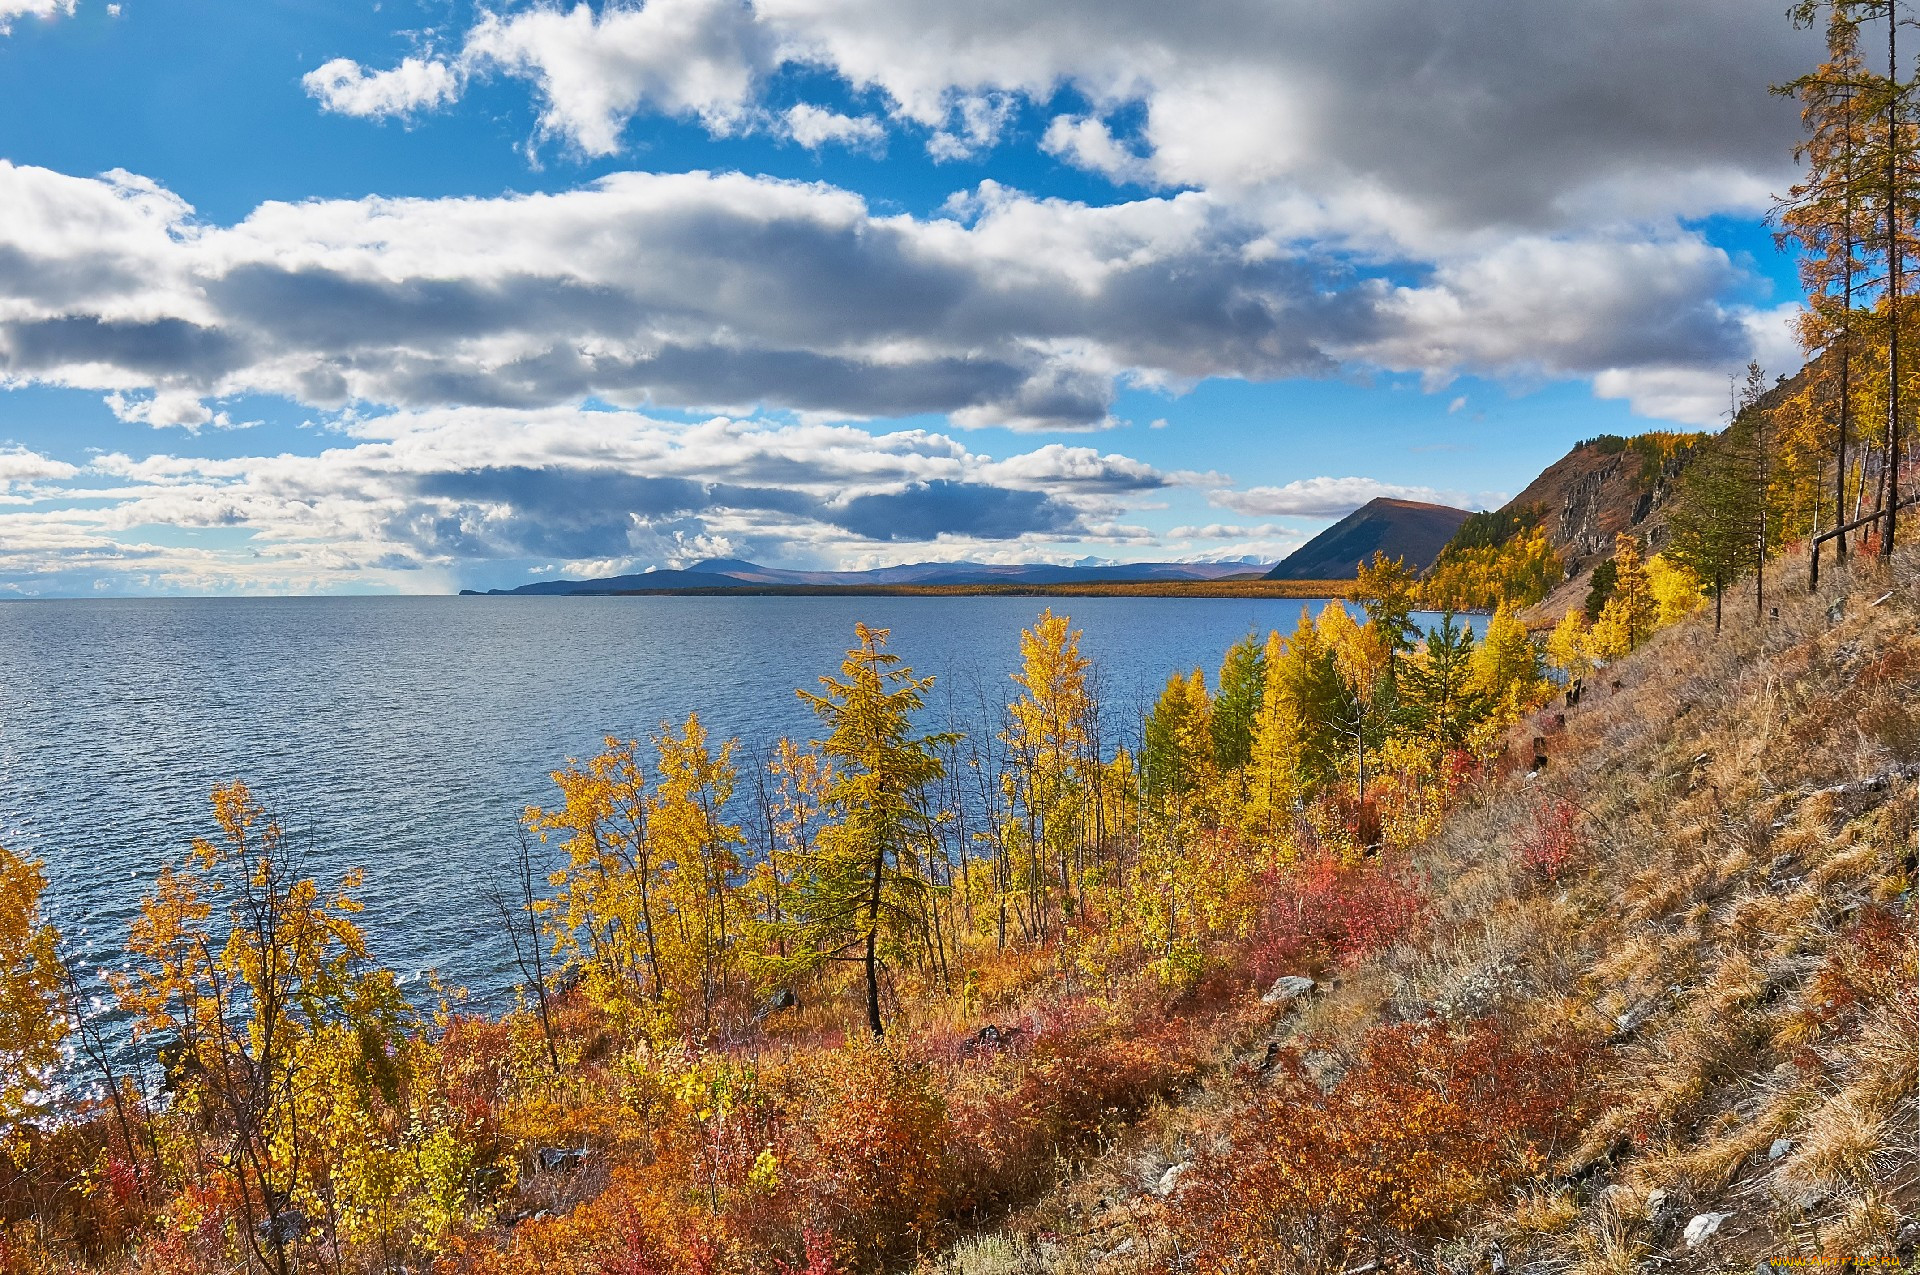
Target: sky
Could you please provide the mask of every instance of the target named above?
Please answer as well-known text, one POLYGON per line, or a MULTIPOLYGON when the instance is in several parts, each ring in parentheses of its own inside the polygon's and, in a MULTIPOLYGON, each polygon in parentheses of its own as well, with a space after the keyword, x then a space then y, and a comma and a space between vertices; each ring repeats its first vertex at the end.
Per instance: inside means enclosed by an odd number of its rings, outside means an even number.
POLYGON ((1777 375, 1799 365, 1789 328, 1800 289, 1765 220, 1794 177, 1795 107, 1767 91, 1817 61, 1818 39, 1756 0, 1195 0, 647 0, 645 4, 437 0, 0 0, 0 597, 445 591, 744 558, 777 566, 857 568, 916 561, 1274 560, 1378 494, 1493 508, 1583 437, 1719 425, 1730 374, 1753 358, 1777 375))

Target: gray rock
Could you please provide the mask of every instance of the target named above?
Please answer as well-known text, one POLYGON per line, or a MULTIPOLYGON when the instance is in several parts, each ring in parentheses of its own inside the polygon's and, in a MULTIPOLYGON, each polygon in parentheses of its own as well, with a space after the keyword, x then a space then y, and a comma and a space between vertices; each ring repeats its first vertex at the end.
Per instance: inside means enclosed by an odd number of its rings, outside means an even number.
POLYGON ((1285 1005, 1312 994, 1317 988, 1316 980, 1300 975, 1284 975, 1276 979, 1260 999, 1267 1005, 1285 1005))
POLYGON ((1178 1186, 1179 1181, 1184 1172, 1189 1166, 1189 1162, 1182 1162, 1168 1167, 1161 1175, 1155 1187, 1155 1193, 1162 1197, 1171 1196, 1178 1186))
POLYGON ((1696 1215, 1687 1224, 1683 1233, 1683 1238, 1688 1251, 1697 1248, 1715 1234, 1731 1214, 1710 1212, 1696 1215))
POLYGON ((1768 1161, 1777 1162, 1792 1152, 1795 1145, 1792 1140, 1784 1137, 1775 1140, 1771 1145, 1768 1152, 1768 1161))
POLYGON ((1643 1205, 1643 1212, 1646 1219, 1656 1225, 1661 1225, 1667 1212, 1669 1193, 1664 1189, 1657 1188, 1648 1194, 1643 1205))

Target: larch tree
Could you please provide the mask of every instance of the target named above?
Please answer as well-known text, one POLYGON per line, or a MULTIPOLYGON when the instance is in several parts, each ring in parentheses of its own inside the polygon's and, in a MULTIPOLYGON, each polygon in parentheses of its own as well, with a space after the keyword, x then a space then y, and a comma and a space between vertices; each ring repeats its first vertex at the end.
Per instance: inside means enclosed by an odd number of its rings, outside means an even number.
POLYGON ((1587 627, 1581 609, 1569 609, 1549 635, 1546 644, 1546 658, 1551 665, 1559 670, 1571 681, 1592 674, 1593 666, 1588 650, 1587 627))
POLYGON ((921 869, 921 849, 931 837, 930 818, 920 802, 923 791, 944 773, 938 750, 952 735, 915 736, 912 723, 935 679, 915 677, 885 645, 890 631, 856 624, 856 642, 841 665, 841 678, 821 677, 822 692, 796 691, 829 729, 818 746, 834 767, 824 798, 831 821, 818 832, 816 850, 793 894, 792 928, 799 942, 789 963, 808 968, 837 958, 858 961, 863 969, 868 1027, 875 1037, 883 1036, 880 971, 884 951, 916 937, 927 913, 926 896, 934 888, 921 869))
POLYGON ((1471 630, 1459 626, 1451 613, 1445 613, 1440 625, 1429 631, 1422 647, 1407 661, 1400 679, 1400 714, 1418 739, 1437 755, 1464 749, 1471 734, 1491 713, 1495 701, 1479 683, 1474 667, 1475 643, 1471 630))
POLYGON ((1211 726, 1212 704, 1201 669, 1195 668, 1190 675, 1172 674, 1145 723, 1141 768, 1144 791, 1150 804, 1177 811, 1183 809, 1188 796, 1211 783, 1213 750, 1211 726))
POLYGON ((1021 868, 1029 915, 1040 936, 1049 932, 1049 897, 1056 893, 1063 916, 1071 916, 1075 905, 1075 868, 1087 835, 1089 783, 1098 765, 1093 746, 1094 706, 1086 679, 1091 662, 1079 652, 1080 632, 1071 628, 1069 619, 1046 610, 1020 636, 1023 667, 1011 676, 1021 692, 1009 707, 1007 787, 1010 801, 1021 813, 1017 839, 1025 852, 1021 868))
POLYGON ((1488 620, 1484 636, 1472 654, 1472 668, 1476 687, 1489 697, 1490 709, 1514 716, 1542 693, 1543 678, 1541 654, 1511 603, 1502 603, 1488 620))
POLYGON ((1263 650, 1263 684, 1251 733, 1245 824, 1249 832, 1271 845, 1284 821, 1288 820, 1301 793, 1305 718, 1288 661, 1287 644, 1276 630, 1270 633, 1263 650))
POLYGON ((1250 633, 1226 651, 1219 673, 1210 724, 1215 766, 1224 776, 1246 767, 1251 757, 1255 721, 1265 681, 1265 652, 1263 644, 1256 633, 1250 633))
MULTIPOLYGON (((1807 164, 1807 174, 1776 207, 1781 245, 1791 244, 1799 250, 1799 270, 1806 302, 1795 327, 1801 345, 1815 359, 1808 367, 1820 384, 1808 386, 1812 397, 1832 404, 1834 467, 1833 527, 1842 528, 1849 520, 1850 449, 1855 401, 1855 328, 1864 267, 1862 249, 1872 229, 1863 218, 1863 144, 1870 131, 1869 81, 1859 46, 1860 7, 1840 4, 1828 9, 1827 58, 1815 71, 1774 89, 1801 102, 1806 138, 1796 149, 1796 159, 1807 164)), ((1810 25, 1815 19, 1815 4, 1802 4, 1793 11, 1797 24, 1810 25)), ((1837 553, 1844 560, 1849 545, 1845 531, 1836 531, 1837 553)))

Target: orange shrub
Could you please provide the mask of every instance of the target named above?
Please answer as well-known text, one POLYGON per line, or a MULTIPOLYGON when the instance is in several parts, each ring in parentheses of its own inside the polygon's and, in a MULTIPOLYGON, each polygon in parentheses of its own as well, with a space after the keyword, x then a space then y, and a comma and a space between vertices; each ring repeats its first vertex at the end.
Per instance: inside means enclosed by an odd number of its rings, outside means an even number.
POLYGON ((1228 1121, 1222 1142, 1198 1155, 1175 1196, 1173 1221, 1200 1272, 1341 1269, 1369 1253, 1384 1257, 1396 1246, 1441 1235, 1490 1202, 1501 1185, 1543 1173, 1560 1139, 1578 1126, 1586 1047, 1569 1034, 1528 1044, 1511 1042, 1494 1019, 1476 1020, 1454 1030, 1435 1018, 1374 1028, 1346 1073, 1324 1093, 1297 1053, 1281 1053, 1268 1084, 1228 1121))

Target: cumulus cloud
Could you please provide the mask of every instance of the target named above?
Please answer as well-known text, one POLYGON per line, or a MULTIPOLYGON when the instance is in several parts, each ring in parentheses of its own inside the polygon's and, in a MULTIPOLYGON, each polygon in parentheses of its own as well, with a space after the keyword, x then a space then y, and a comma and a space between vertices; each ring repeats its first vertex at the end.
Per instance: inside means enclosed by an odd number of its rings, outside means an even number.
POLYGON ((60 16, 71 16, 75 11, 77 0, 0 0, 0 35, 10 33, 13 21, 23 17, 49 19, 60 16))
POLYGON ((1494 225, 1537 229, 1765 206, 1795 131, 1790 104, 1769 101, 1763 87, 1800 71, 1818 38, 1738 0, 1699 0, 1678 17, 1663 0, 1593 0, 1572 23, 1560 9, 1517 1, 1437 8, 1423 0, 1383 0, 1359 8, 1292 0, 1226 0, 1197 9, 1131 0, 990 1, 965 6, 925 0, 652 0, 644 5, 545 7, 483 18, 464 36, 461 65, 526 79, 541 100, 545 127, 591 154, 611 154, 627 121, 642 111, 699 118, 720 132, 737 130, 781 67, 823 70, 886 100, 897 123, 923 130, 936 158, 969 155, 997 144, 1018 101, 1047 105, 1067 89, 1092 108, 1054 119, 1042 144, 1068 161, 1127 180, 1255 194, 1323 232, 1410 240, 1494 225), (1138 147, 1115 141, 1114 118, 1139 114, 1138 147))
MULTIPOLYGON (((987 316, 996 286, 986 268, 1009 267, 1006 337, 974 356, 945 323, 916 328, 907 313, 886 352, 707 344, 678 331, 594 363, 556 351, 503 350, 484 371, 431 351, 403 357, 409 368, 315 371, 313 386, 349 396, 358 382, 405 381, 416 398, 436 386, 538 402, 548 381, 632 381, 628 395, 739 406, 762 401, 831 412, 946 411, 958 424, 1043 429, 1102 427, 1115 377, 1177 391, 1201 377, 1317 375, 1350 365, 1420 373, 1436 389, 1458 374, 1587 379, 1643 414, 1699 419, 1701 384, 1755 351, 1747 270, 1686 226, 1691 217, 1760 211, 1787 179, 1794 113, 1763 90, 1803 65, 1816 38, 1736 0, 1700 0, 1678 21, 1663 0, 1595 0, 1576 24, 1554 9, 1512 0, 1440 11, 1423 0, 1385 0, 1358 9, 1290 0, 1227 0, 1198 11, 1132 1, 953 5, 925 0, 650 0, 645 4, 546 6, 481 17, 444 61, 415 57, 384 73, 335 60, 309 76, 309 89, 330 109, 387 114, 446 104, 473 75, 522 78, 539 98, 543 131, 592 156, 618 152, 627 122, 645 112, 701 121, 715 134, 767 127, 804 145, 882 146, 883 122, 804 102, 776 112, 765 104, 783 69, 829 73, 923 140, 936 160, 976 156, 999 145, 1022 102, 1055 112, 1037 143, 1044 152, 1114 180, 1187 193, 1099 208, 1024 198, 989 183, 952 201, 958 231, 861 212, 858 233, 877 250, 821 257, 812 229, 800 233, 795 272, 833 301, 844 271, 938 262, 974 276, 961 285, 889 276, 934 319, 987 316), (1116 340, 1124 298, 1155 318, 1116 340), (965 305, 943 309, 938 288, 961 286, 965 305)), ((771 223, 755 254, 733 241, 736 263, 756 264, 778 233, 771 223)))
POLYGON ((304 77, 304 88, 326 111, 372 117, 402 115, 452 104, 474 76, 500 75, 528 82, 541 102, 541 130, 595 157, 618 152, 623 126, 640 110, 696 119, 717 134, 733 132, 749 123, 756 82, 772 65, 771 37, 742 0, 651 0, 644 7, 609 5, 596 12, 584 2, 570 8, 538 7, 507 15, 487 11, 465 37, 460 51, 449 61, 410 57, 392 70, 370 71, 351 59, 333 59, 304 77))
POLYGON ((395 68, 370 73, 348 58, 333 59, 303 77, 302 86, 330 113, 369 118, 401 117, 438 108, 455 101, 463 90, 459 70, 443 61, 408 56, 395 68))
POLYGON ((860 149, 877 149, 883 146, 887 133, 885 125, 875 118, 850 116, 802 102, 789 108, 781 115, 787 137, 812 151, 834 143, 860 149))
POLYGON ((1342 517, 1376 498, 1383 497, 1461 506, 1478 503, 1463 493, 1439 491, 1430 487, 1385 483, 1366 477, 1322 477, 1294 481, 1280 486, 1255 486, 1241 490, 1221 489, 1208 492, 1208 502, 1218 507, 1253 516, 1282 516, 1324 518, 1342 517))

